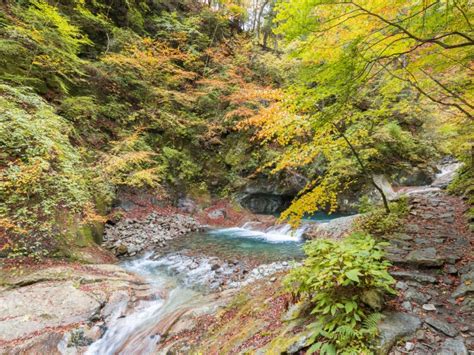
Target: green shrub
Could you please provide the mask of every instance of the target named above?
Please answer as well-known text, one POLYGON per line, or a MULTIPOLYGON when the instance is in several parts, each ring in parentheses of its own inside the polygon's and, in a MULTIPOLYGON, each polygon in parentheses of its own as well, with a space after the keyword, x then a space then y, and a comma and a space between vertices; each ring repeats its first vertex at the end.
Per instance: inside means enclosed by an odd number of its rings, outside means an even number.
POLYGON ((304 250, 307 255, 303 265, 291 271, 285 281, 286 286, 298 296, 309 298, 313 306, 311 314, 317 318, 309 327, 313 330, 311 352, 319 351, 323 354, 354 354, 371 353, 371 344, 377 334, 376 324, 380 317, 377 312, 382 307, 383 293, 395 293, 391 286, 395 282, 388 272, 389 262, 384 259, 383 247, 386 243, 378 243, 369 234, 355 233, 341 241, 337 241, 322 239, 309 242, 305 245, 304 250))
POLYGON ((365 213, 365 215, 358 219, 356 228, 366 233, 377 236, 381 236, 385 234, 394 232, 400 229, 400 220, 406 216, 408 212, 408 202, 406 198, 402 198, 398 200, 390 203, 390 213, 387 214, 383 208, 370 206, 366 203, 360 204, 364 207, 360 211, 361 213, 365 213))

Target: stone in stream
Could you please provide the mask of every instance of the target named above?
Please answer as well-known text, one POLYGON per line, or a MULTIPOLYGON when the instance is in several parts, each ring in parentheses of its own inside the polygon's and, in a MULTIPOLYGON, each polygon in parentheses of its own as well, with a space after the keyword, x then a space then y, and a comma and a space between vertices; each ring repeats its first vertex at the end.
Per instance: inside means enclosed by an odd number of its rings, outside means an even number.
POLYGON ((416 316, 400 312, 392 312, 386 314, 383 320, 379 324, 378 328, 380 332, 380 342, 378 348, 378 353, 383 355, 388 354, 390 350, 397 341, 404 337, 410 336, 416 332, 421 325, 420 319, 416 316))

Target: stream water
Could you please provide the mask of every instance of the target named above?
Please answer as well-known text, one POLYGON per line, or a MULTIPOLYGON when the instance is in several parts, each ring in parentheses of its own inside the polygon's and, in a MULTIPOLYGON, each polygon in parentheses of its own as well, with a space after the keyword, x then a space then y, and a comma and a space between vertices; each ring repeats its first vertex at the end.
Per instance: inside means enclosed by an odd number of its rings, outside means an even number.
MULTIPOLYGON (((157 346, 160 342, 162 336, 173 323, 177 319, 189 310, 204 306, 210 302, 209 293, 218 289, 210 286, 221 286, 213 279, 220 274, 231 274, 240 269, 240 262, 247 261, 254 269, 246 275, 253 280, 259 275, 268 275, 269 270, 273 272, 283 270, 281 265, 285 265, 290 260, 298 260, 303 257, 302 246, 302 236, 306 228, 305 224, 295 232, 287 225, 269 228, 264 231, 253 229, 253 225, 249 223, 241 227, 212 230, 206 232, 196 233, 174 239, 157 255, 148 254, 135 260, 127 261, 122 264, 125 269, 145 277, 156 295, 154 299, 139 302, 133 309, 133 313, 127 314, 127 302, 120 304, 107 323, 108 328, 102 338, 89 347, 87 354, 146 354, 157 353, 157 346), (214 264, 218 260, 232 260, 223 266, 214 264), (262 266, 267 266, 267 270, 262 272, 262 266)), ((434 183, 430 186, 403 189, 400 193, 409 194, 428 189, 436 190, 452 177, 459 164, 449 164, 443 166, 434 183)), ((305 223, 323 223, 341 216, 336 214, 330 216, 320 213, 305 220, 305 223)), ((234 282, 235 287, 244 283, 234 282)))
MULTIPOLYGON (((103 336, 89 347, 87 354, 154 354, 160 341, 160 334, 164 334, 171 324, 184 313, 191 309, 205 305, 209 300, 210 286, 215 285, 213 279, 221 274, 229 274, 239 270, 242 262, 246 261, 255 268, 245 276, 257 278, 256 271, 265 267, 272 272, 280 270, 288 261, 301 259, 303 255, 302 248, 305 225, 294 231, 287 225, 269 228, 264 231, 252 229, 252 224, 246 224, 241 227, 211 230, 192 234, 172 240, 158 255, 148 254, 137 259, 123 262, 122 266, 129 271, 136 273, 146 278, 156 296, 153 300, 140 301, 134 308, 132 313, 127 314, 127 303, 123 302, 114 312, 107 323, 108 328, 103 336), (219 269, 215 270, 215 259, 224 260, 232 260, 219 269)), ((338 216, 321 215, 313 218, 312 222, 325 222, 338 216)))

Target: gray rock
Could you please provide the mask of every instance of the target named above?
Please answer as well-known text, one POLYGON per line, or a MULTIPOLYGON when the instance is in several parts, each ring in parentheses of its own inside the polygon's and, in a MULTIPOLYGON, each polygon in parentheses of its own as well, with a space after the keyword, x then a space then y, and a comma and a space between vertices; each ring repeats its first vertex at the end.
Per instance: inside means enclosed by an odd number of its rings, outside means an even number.
POLYGON ((441 355, 468 355, 468 352, 465 345, 463 341, 460 337, 455 339, 446 339, 442 346, 441 350, 436 354, 441 355))
POLYGON ((420 227, 418 225, 414 224, 408 224, 410 225, 405 226, 405 230, 410 233, 418 233, 420 231, 420 227))
POLYGON ((410 312, 414 309, 413 308, 412 304, 408 301, 404 301, 402 304, 402 307, 406 310, 410 312))
POLYGON ((294 341, 287 347, 286 352, 286 353, 290 354, 294 354, 299 352, 301 350, 309 345, 308 342, 311 337, 313 334, 311 330, 300 333, 294 341))
POLYGON ((409 288, 404 294, 406 299, 412 301, 413 301, 421 305, 422 304, 426 303, 430 298, 430 296, 423 293, 413 288, 409 288))
MULTIPOLYGON (((408 286, 405 282, 399 281, 395 284, 395 288, 401 290, 405 290, 409 287, 408 286)), ((393 276, 393 273, 392 274, 393 276)))
POLYGON ((198 207, 196 203, 196 202, 189 198, 179 198, 177 206, 181 211, 189 213, 193 213, 197 211, 198 207))
POLYGON ((395 234, 388 236, 387 239, 392 240, 397 240, 408 241, 413 240, 413 236, 409 235, 405 233, 395 233, 395 234))
POLYGON ((214 219, 225 218, 226 216, 225 210, 221 209, 218 209, 210 211, 207 215, 209 218, 214 219))
POLYGON ((126 272, 117 265, 92 265, 82 268, 64 265, 51 267, 39 270, 27 276, 21 276, 17 279, 8 280, 18 288, 1 291, 0 297, 0 344, 4 343, 19 344, 11 349, 11 353, 54 353, 45 347, 56 346, 66 332, 70 331, 70 339, 76 346, 83 346, 91 343, 95 338, 97 329, 89 330, 85 328, 74 331, 82 324, 88 324, 102 318, 106 319, 106 308, 117 309, 117 305, 114 301, 115 295, 121 292, 131 295, 144 285, 141 279, 126 272), (30 350, 22 350, 26 346, 32 346, 30 350), (61 336, 49 336, 57 333, 61 336), (25 284, 28 286, 18 287, 25 284))
POLYGON ((398 279, 411 280, 412 280, 423 283, 434 283, 437 281, 435 277, 431 275, 424 273, 413 271, 394 271, 390 273, 392 274, 391 275, 398 279))
POLYGON ((376 290, 368 290, 364 292, 363 293, 361 297, 362 302, 364 303, 374 310, 377 311, 381 310, 383 305, 383 294, 380 292, 376 290))
POLYGON ((461 274, 466 274, 470 272, 470 271, 474 271, 474 262, 472 262, 468 264, 462 267, 459 271, 461 274))
POLYGON ((406 342, 405 346, 405 350, 409 352, 410 351, 411 351, 415 348, 415 344, 411 342, 406 342))
POLYGON ((406 313, 396 312, 386 313, 383 320, 379 323, 380 339, 378 349, 380 354, 384 355, 388 353, 394 344, 401 338, 414 334, 421 325, 421 321, 418 317, 406 313))
POLYGON ((465 298, 461 304, 461 308, 460 310, 461 312, 470 313, 474 313, 474 296, 469 295, 465 297, 465 298))
POLYGON ((435 248, 430 247, 428 248, 418 249, 410 252, 407 256, 406 259, 408 263, 424 266, 431 267, 441 266, 445 263, 446 259, 438 254, 435 248))
POLYGON ((429 325, 448 336, 453 337, 458 336, 459 332, 455 327, 444 321, 437 318, 432 317, 428 317, 423 321, 429 325))
POLYGON ((452 294, 451 297, 455 298, 462 297, 469 293, 474 293, 474 270, 473 270, 461 275, 461 282, 460 284, 452 294))
POLYGON ((422 307, 424 310, 429 311, 436 311, 436 308, 434 304, 423 304, 422 307))
POLYGON ((311 304, 309 300, 305 299, 301 301, 293 304, 289 307, 287 312, 282 316, 282 320, 285 321, 290 321, 296 319, 304 314, 311 309, 311 304))
POLYGON ((326 236, 338 238, 347 234, 353 230, 354 224, 361 215, 361 214, 354 215, 336 218, 326 223, 316 223, 310 224, 305 232, 305 236, 308 238, 326 236))

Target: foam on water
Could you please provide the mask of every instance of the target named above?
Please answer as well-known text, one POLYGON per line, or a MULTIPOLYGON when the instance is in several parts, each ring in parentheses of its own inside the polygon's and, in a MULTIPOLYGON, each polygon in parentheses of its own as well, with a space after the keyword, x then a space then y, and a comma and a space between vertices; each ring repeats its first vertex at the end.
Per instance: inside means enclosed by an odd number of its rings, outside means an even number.
POLYGON ((138 354, 153 354, 160 339, 160 335, 167 329, 169 319, 174 319, 177 313, 185 312, 192 305, 198 303, 201 299, 200 293, 179 285, 171 278, 159 270, 160 262, 151 259, 151 253, 140 258, 123 264, 124 268, 145 277, 157 294, 162 295, 153 300, 141 300, 134 308, 133 313, 126 315, 128 304, 126 300, 118 305, 108 321, 108 328, 104 335, 90 346, 86 352, 87 355, 138 354), (167 295, 163 296, 162 290, 168 290, 167 295))
POLYGON ((302 239, 302 235, 307 228, 306 224, 295 230, 288 224, 268 228, 264 231, 252 229, 252 223, 248 222, 241 227, 219 229, 208 232, 214 235, 224 235, 228 237, 253 238, 261 239, 271 243, 300 242, 302 239))

